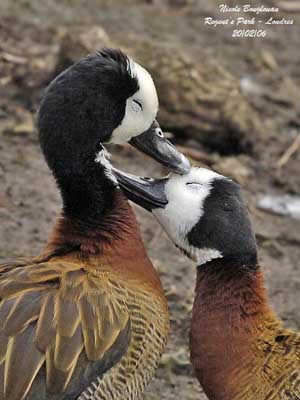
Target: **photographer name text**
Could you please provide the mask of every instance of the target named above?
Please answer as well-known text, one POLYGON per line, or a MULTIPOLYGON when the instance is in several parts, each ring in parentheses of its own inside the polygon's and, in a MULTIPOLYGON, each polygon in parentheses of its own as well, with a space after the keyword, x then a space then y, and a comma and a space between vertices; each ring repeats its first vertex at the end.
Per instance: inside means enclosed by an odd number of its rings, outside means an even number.
POLYGON ((279 18, 275 15, 269 15, 271 14, 275 14, 279 12, 279 7, 268 7, 264 6, 254 7, 248 4, 246 5, 230 7, 222 3, 219 7, 219 11, 224 14, 245 13, 255 14, 255 16, 226 16, 226 18, 214 18, 209 16, 204 18, 204 24, 212 27, 227 26, 239 27, 243 29, 234 29, 232 33, 232 37, 265 37, 267 34, 267 26, 294 25, 294 20, 290 18, 284 17, 279 18))

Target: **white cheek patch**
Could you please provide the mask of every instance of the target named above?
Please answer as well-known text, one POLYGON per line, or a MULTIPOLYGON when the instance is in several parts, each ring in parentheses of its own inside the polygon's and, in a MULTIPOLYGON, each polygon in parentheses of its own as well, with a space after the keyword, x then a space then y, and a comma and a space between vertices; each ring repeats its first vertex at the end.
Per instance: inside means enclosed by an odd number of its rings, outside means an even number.
POLYGON ((199 265, 203 264, 213 259, 222 257, 222 255, 217 249, 198 248, 189 244, 187 236, 192 229, 201 219, 204 213, 204 203, 206 199, 210 194, 212 181, 221 176, 210 170, 199 168, 193 168, 189 174, 182 176, 172 174, 165 187, 165 191, 168 201, 167 206, 163 209, 157 209, 153 210, 153 214, 164 229, 173 242, 190 256, 199 265), (194 181, 197 183, 190 185, 194 181), (185 184, 189 183, 190 187, 185 184))
POLYGON ((100 163, 103 167, 105 176, 111 181, 118 187, 118 182, 114 174, 113 174, 111 165, 109 161, 110 155, 105 148, 96 155, 95 162, 100 163))
POLYGON ((168 200, 167 206, 163 209, 157 209, 153 210, 153 213, 176 244, 180 245, 181 242, 201 218, 203 214, 203 210, 204 202, 210 193, 211 187, 211 180, 209 180, 197 190, 187 188, 186 183, 194 180, 193 173, 194 168, 188 175, 181 176, 172 174, 165 186, 165 193, 168 200))
POLYGON ((158 109, 158 98, 155 86, 151 76, 143 67, 131 60, 129 68, 133 76, 137 77, 139 85, 139 90, 131 97, 127 99, 125 113, 124 117, 121 123, 112 133, 111 142, 119 144, 123 144, 129 141, 133 137, 139 135, 148 130, 156 116, 158 109), (142 106, 142 109, 132 100, 137 99, 142 106))

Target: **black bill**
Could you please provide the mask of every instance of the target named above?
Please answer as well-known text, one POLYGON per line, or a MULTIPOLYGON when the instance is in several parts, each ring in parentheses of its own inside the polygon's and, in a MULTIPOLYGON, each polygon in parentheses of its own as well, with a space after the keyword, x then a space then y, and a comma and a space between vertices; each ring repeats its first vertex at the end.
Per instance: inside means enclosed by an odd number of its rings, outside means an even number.
POLYGON ((132 138, 129 142, 130 144, 144 153, 148 155, 165 166, 169 169, 177 173, 181 174, 185 174, 189 173, 190 169, 190 164, 188 160, 183 154, 179 152, 173 144, 165 138, 161 129, 157 121, 155 119, 152 124, 148 130, 139 135, 132 138))
POLYGON ((156 208, 165 208, 168 202, 165 193, 165 187, 166 179, 158 179, 144 178, 129 174, 112 167, 112 171, 116 177, 120 186, 124 192, 127 198, 147 210, 151 211, 156 208))

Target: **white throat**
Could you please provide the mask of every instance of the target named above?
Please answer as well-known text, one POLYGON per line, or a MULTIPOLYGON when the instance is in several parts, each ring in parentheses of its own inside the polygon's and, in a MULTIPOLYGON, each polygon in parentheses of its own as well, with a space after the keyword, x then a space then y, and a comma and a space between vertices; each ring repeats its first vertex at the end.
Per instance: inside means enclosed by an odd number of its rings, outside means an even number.
POLYGON ((185 255, 192 259, 192 260, 196 262, 197 266, 203 265, 213 260, 214 259, 223 258, 222 254, 219 250, 211 248, 198 248, 189 244, 187 240, 177 236, 176 242, 174 239, 174 233, 170 235, 170 231, 166 231, 171 240, 175 242, 178 248, 185 253, 185 255))
POLYGON ((195 256, 194 260, 196 261, 197 265, 198 266, 206 264, 206 263, 211 261, 214 259, 223 258, 223 257, 222 253, 215 249, 206 248, 200 249, 193 247, 192 252, 194 251, 195 256))
POLYGON ((118 182, 115 176, 112 171, 112 167, 109 161, 110 157, 110 153, 104 148, 96 154, 95 162, 99 163, 103 166, 105 175, 110 181, 114 183, 114 185, 118 187, 118 182))

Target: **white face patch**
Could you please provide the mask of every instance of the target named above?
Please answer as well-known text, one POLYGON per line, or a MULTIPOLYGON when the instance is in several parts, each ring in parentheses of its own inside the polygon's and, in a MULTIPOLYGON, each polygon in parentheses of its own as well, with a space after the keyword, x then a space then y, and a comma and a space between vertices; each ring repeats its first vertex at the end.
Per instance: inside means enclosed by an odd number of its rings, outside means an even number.
POLYGON ((121 144, 128 142, 133 137, 139 135, 149 129, 158 111, 158 98, 155 86, 151 75, 143 67, 131 60, 129 67, 132 74, 137 77, 140 89, 131 97, 127 99, 125 113, 124 117, 120 125, 116 128, 114 130, 110 141, 114 143, 121 144))
POLYGON ((114 174, 113 174, 111 165, 109 161, 110 157, 110 155, 106 149, 104 147, 103 150, 102 150, 96 155, 95 162, 99 163, 103 166, 104 170, 104 173, 107 178, 114 183, 114 185, 118 187, 118 182, 114 174))
POLYGON ((187 235, 200 220, 204 212, 204 202, 209 195, 211 190, 213 180, 218 179, 226 179, 225 177, 205 168, 192 168, 189 174, 183 175, 172 174, 165 186, 165 191, 168 202, 167 206, 163 209, 154 209, 153 213, 168 235, 174 243, 186 252, 193 259, 200 265, 205 263, 215 258, 223 257, 219 250, 205 248, 201 249, 191 245, 188 242, 187 235))

